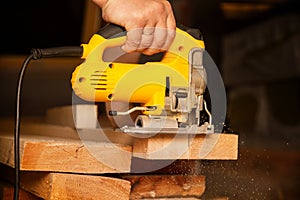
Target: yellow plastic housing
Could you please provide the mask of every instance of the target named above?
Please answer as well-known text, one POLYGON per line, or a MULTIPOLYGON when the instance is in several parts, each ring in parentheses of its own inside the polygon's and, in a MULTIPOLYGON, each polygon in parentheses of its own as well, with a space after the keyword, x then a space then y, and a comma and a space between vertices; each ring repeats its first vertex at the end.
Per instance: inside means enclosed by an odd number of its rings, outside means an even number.
POLYGON ((144 64, 134 64, 111 62, 104 62, 102 56, 106 48, 121 46, 125 41, 125 36, 110 39, 106 39, 99 35, 95 34, 91 39, 88 44, 83 44, 84 52, 82 58, 86 60, 74 70, 71 81, 73 89, 76 95, 85 100, 97 102, 122 101, 136 103, 140 103, 144 106, 156 106, 158 109, 147 114, 160 114, 165 104, 165 99, 167 83, 166 79, 168 78, 170 86, 175 87, 189 88, 189 69, 188 58, 189 52, 192 48, 197 47, 204 48, 204 42, 201 40, 197 40, 184 31, 177 29, 175 38, 170 48, 163 58, 160 62, 148 62, 144 64))

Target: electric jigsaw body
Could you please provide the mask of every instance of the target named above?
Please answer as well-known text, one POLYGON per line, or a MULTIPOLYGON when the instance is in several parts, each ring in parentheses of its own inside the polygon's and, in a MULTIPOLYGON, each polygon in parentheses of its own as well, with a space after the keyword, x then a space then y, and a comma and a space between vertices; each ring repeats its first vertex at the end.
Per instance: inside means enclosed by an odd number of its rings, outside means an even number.
POLYGON ((211 115, 208 109, 204 98, 204 94, 206 87, 206 73, 203 63, 204 42, 201 38, 194 35, 188 34, 189 30, 176 29, 176 36, 168 51, 164 52, 162 59, 159 61, 150 61, 142 64, 136 63, 125 63, 114 61, 119 57, 126 53, 119 47, 125 42, 126 36, 123 28, 113 25, 107 25, 90 39, 88 44, 83 44, 83 56, 84 62, 74 70, 71 81, 73 90, 77 96, 87 101, 100 102, 123 102, 134 103, 134 107, 130 108, 126 111, 121 111, 112 109, 108 113, 112 116, 128 116, 133 112, 142 112, 136 117, 134 125, 126 125, 119 127, 122 132, 129 133, 145 134, 158 133, 194 134, 207 133, 214 133, 214 128, 212 124, 211 115), (208 117, 208 121, 202 122, 200 112, 205 112, 208 117))

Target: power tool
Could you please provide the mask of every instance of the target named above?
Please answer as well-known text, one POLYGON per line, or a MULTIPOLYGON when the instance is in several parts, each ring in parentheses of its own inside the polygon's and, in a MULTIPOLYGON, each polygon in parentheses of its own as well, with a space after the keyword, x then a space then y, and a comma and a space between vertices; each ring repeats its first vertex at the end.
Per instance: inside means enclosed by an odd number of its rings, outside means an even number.
POLYGON ((140 113, 134 120, 134 125, 125 124, 117 130, 127 133, 145 134, 158 133, 194 134, 213 133, 214 131, 210 112, 204 98, 204 94, 206 87, 206 71, 203 65, 203 54, 205 47, 203 39, 199 30, 195 29, 190 29, 179 24, 176 29, 176 35, 169 49, 161 55, 161 60, 154 60, 149 59, 141 63, 125 63, 118 61, 119 57, 126 54, 121 48, 126 39, 126 33, 123 28, 113 24, 107 24, 98 33, 93 35, 88 44, 83 44, 83 62, 73 71, 71 81, 73 90, 77 96, 87 101, 96 102, 126 102, 131 105, 126 111, 114 110, 108 110, 109 116, 123 116, 128 117, 131 113, 136 112, 140 113), (208 117, 206 121, 201 120, 201 115, 204 111, 208 117))
POLYGON ((118 127, 117 131, 135 134, 154 134, 158 133, 179 134, 198 134, 219 132, 223 127, 226 111, 226 96, 223 82, 219 72, 213 61, 205 50, 204 42, 200 31, 196 29, 191 29, 179 24, 176 30, 176 36, 169 49, 162 54, 156 55, 148 57, 142 62, 123 62, 119 58, 127 54, 120 48, 127 38, 125 28, 109 23, 91 38, 88 44, 83 44, 82 46, 58 47, 42 49, 32 49, 31 53, 25 60, 20 70, 17 87, 16 114, 14 138, 15 170, 15 182, 14 199, 18 199, 20 179, 20 123, 21 119, 20 108, 21 91, 24 74, 30 61, 43 58, 60 57, 81 57, 85 61, 76 68, 72 74, 71 82, 73 90, 77 96, 87 101, 93 102, 118 103, 128 103, 128 110, 124 111, 111 109, 107 112, 114 118, 122 116, 129 118, 131 113, 137 113, 133 124, 129 123, 118 127), (209 91, 213 119, 203 96, 207 87, 209 91), (202 118, 203 111, 207 117, 202 118))

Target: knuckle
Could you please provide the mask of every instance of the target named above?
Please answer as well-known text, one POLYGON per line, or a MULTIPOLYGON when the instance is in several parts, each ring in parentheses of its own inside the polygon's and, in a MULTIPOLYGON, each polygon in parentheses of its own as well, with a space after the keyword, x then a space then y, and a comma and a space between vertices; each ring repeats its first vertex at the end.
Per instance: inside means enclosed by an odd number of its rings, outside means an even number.
POLYGON ((174 18, 172 21, 171 19, 170 25, 169 25, 171 30, 175 30, 173 32, 171 31, 175 36, 176 23, 174 18))
POLYGON ((142 22, 145 18, 145 17, 144 13, 140 12, 136 12, 134 18, 135 16, 136 23, 141 23, 141 20, 142 22))
POLYGON ((145 14, 140 12, 136 13, 135 13, 134 17, 130 20, 132 20, 132 26, 137 27, 142 27, 146 24, 146 20, 147 18, 145 14))
POLYGON ((164 14, 166 12, 165 5, 163 3, 159 2, 155 2, 153 8, 154 12, 160 14, 164 14))
POLYGON ((145 11, 146 14, 147 12, 147 15, 160 16, 162 14, 166 13, 166 9, 164 3, 163 3, 159 1, 152 1, 150 5, 149 3, 149 5, 145 11))
POLYGON ((166 8, 171 9, 172 9, 172 7, 169 1, 164 1, 164 4, 166 8))
POLYGON ((139 41, 129 40, 126 42, 126 45, 132 48, 137 48, 139 46, 140 42, 139 41))

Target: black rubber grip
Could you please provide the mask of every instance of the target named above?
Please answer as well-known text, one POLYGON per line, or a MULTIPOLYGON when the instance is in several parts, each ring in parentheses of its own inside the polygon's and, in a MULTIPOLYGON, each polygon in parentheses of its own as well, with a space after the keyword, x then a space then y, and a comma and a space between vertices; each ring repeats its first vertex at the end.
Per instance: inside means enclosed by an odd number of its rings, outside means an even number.
POLYGON ((196 39, 199 40, 203 40, 203 36, 200 30, 199 29, 187 27, 179 23, 177 23, 177 28, 178 28, 186 32, 196 39))
POLYGON ((118 25, 109 23, 107 24, 100 29, 97 33, 98 34, 107 39, 110 38, 118 37, 123 36, 127 33, 126 32, 125 28, 122 27, 118 25))
MULTIPOLYGON (((97 33, 98 34, 107 39, 109 38, 113 38, 123 36, 125 36, 126 32, 125 28, 115 24, 108 23, 100 29, 97 33)), ((177 23, 177 28, 178 28, 186 32, 196 39, 201 40, 203 40, 203 36, 200 30, 199 29, 191 28, 185 26, 179 23, 177 23)))

